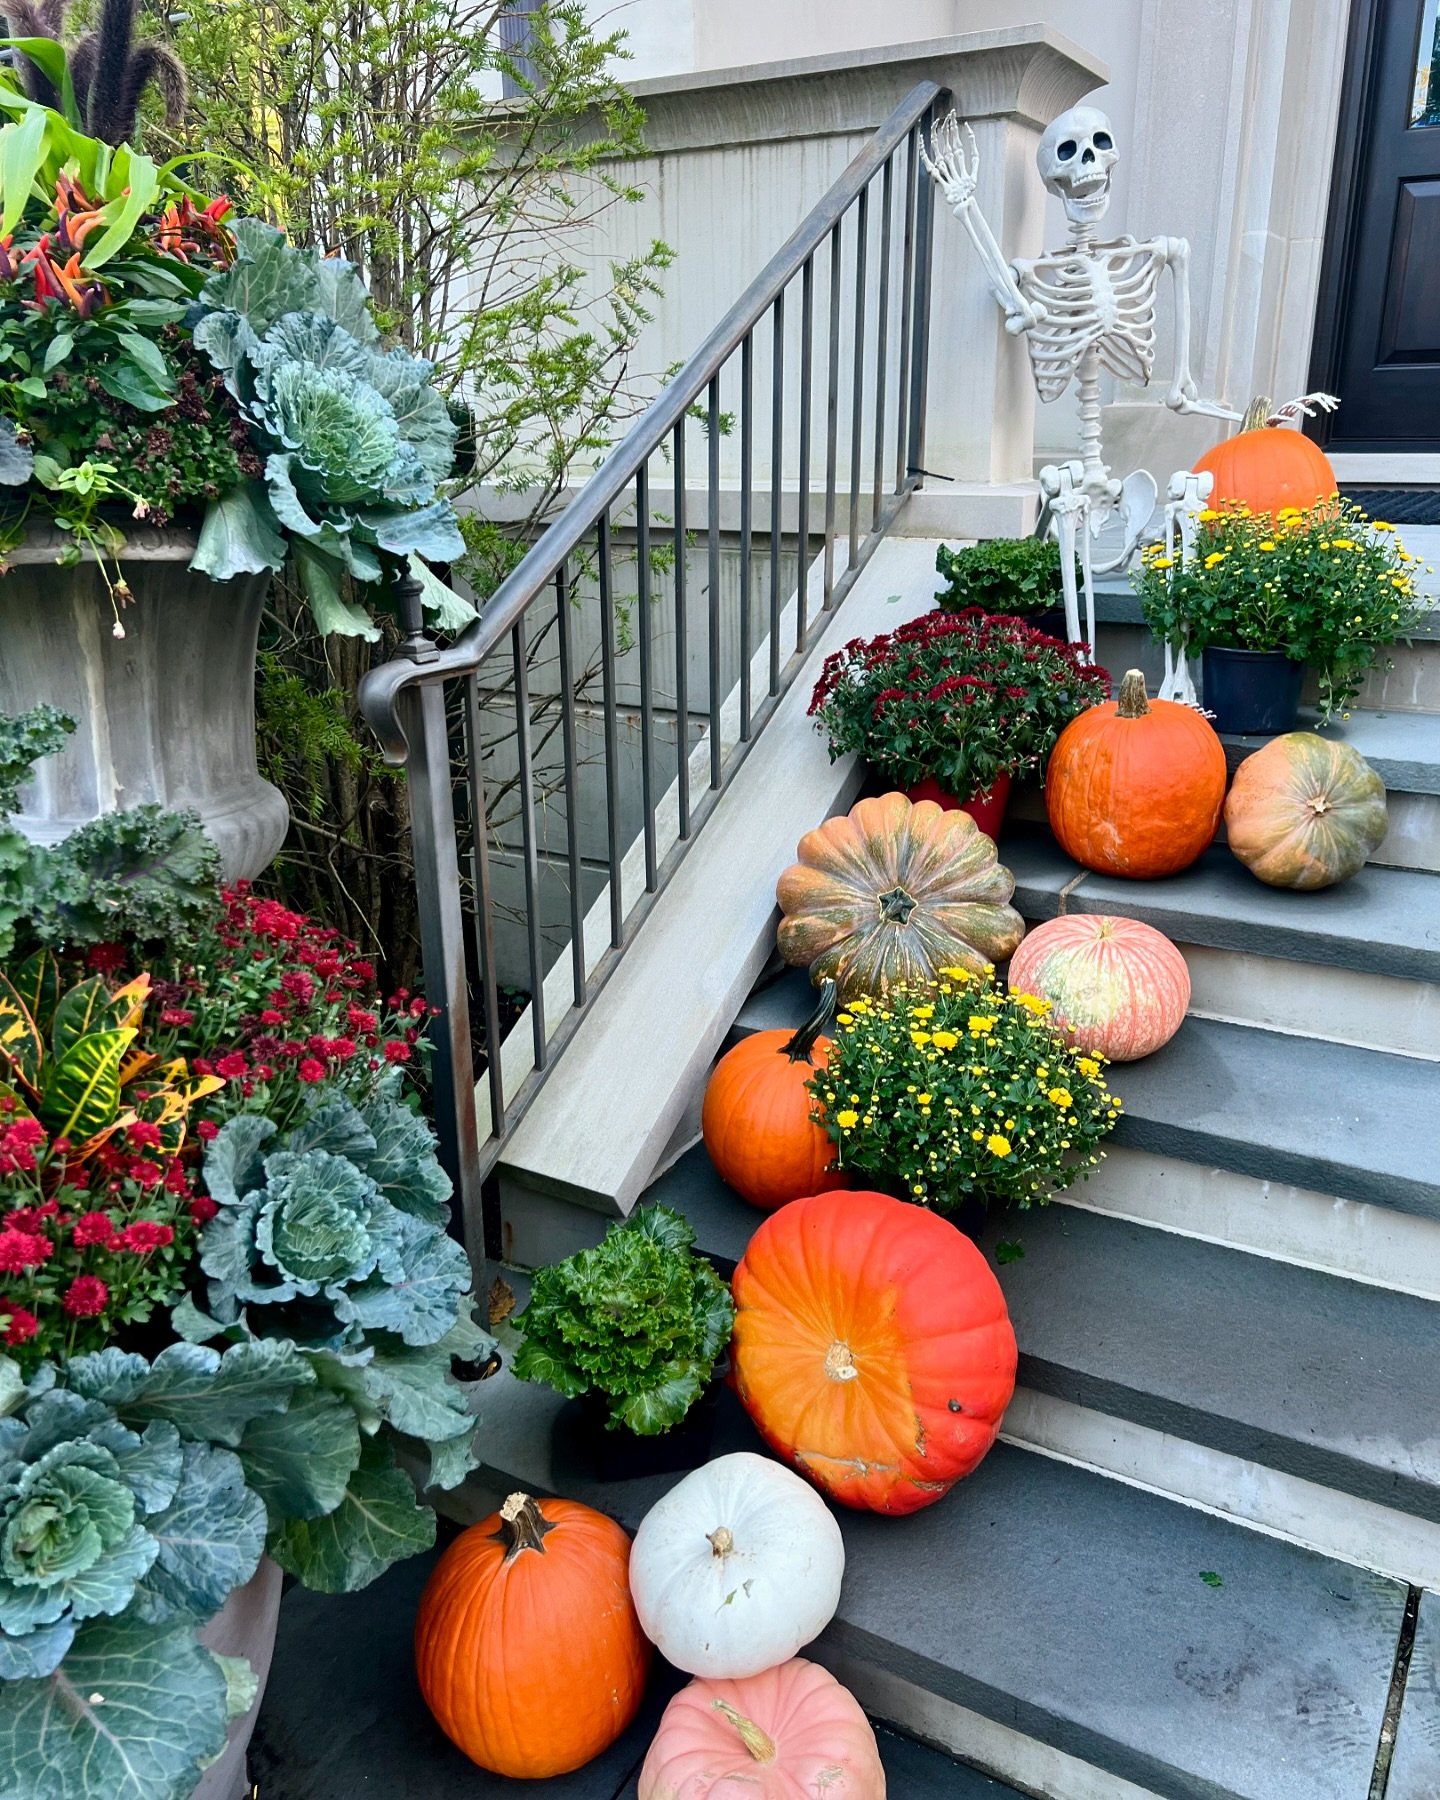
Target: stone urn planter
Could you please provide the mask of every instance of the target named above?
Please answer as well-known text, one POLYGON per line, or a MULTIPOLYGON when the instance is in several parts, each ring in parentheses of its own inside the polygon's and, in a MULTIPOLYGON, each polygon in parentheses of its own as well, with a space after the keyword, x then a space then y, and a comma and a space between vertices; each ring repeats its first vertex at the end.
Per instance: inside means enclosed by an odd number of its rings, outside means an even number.
POLYGON ((282 1587, 282 1570, 266 1556, 249 1582, 231 1592, 220 1612, 199 1631, 200 1641, 215 1654, 243 1657, 251 1666, 260 1682, 255 1700, 249 1712, 231 1722, 224 1750, 203 1774, 190 1800, 244 1800, 250 1791, 246 1765, 247 1750, 263 1700, 275 1644, 282 1587))
POLYGON ((257 770, 253 671, 268 574, 220 584, 188 569, 196 538, 188 532, 133 530, 119 569, 136 598, 121 611, 125 637, 113 636, 114 615, 103 577, 90 558, 70 567, 54 560, 64 541, 56 532, 35 532, 9 555, 10 572, 0 580, 0 713, 14 714, 45 701, 76 719, 78 729, 60 754, 41 761, 22 793, 22 811, 14 821, 34 842, 54 843, 99 814, 150 802, 196 811, 220 851, 227 882, 257 875, 283 843, 289 818, 284 798, 257 770))

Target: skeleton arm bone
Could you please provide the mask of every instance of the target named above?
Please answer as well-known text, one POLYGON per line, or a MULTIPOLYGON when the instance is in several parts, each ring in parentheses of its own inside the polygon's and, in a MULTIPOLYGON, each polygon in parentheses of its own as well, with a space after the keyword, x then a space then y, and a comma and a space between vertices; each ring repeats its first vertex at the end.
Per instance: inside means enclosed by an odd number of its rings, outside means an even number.
POLYGON ((964 125, 964 140, 954 111, 934 129, 929 154, 921 137, 920 152, 925 168, 939 187, 976 248, 990 287, 1005 314, 1006 329, 1013 334, 1025 333, 1045 318, 1045 309, 1027 299, 975 199, 978 176, 978 151, 972 127, 964 125))
POLYGON ((1242 415, 1215 402, 1201 400, 1191 370, 1191 311, 1189 273, 1190 247, 1186 239, 1161 239, 1157 247, 1164 263, 1170 270, 1174 287, 1175 305, 1175 373, 1164 405, 1179 414, 1197 414, 1238 421, 1242 415))

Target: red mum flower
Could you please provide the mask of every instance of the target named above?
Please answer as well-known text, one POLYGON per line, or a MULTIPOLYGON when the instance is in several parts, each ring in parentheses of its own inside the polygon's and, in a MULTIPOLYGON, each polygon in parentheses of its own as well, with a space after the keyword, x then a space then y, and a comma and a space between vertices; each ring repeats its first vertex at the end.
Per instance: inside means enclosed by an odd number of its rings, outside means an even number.
POLYGON ((193 1011, 185 1008, 172 1006, 163 1008, 160 1013, 160 1021, 163 1025, 171 1027, 184 1027, 193 1023, 195 1016, 193 1011))
POLYGON ((274 1008, 267 1008, 261 1012, 259 1016, 261 1024, 272 1027, 283 1025, 285 1021, 285 1014, 274 1008))
POLYGON ((215 1073, 227 1080, 241 1080, 248 1074, 248 1062, 241 1052, 231 1052, 221 1057, 215 1064, 215 1073))
POLYGON ((190 1202, 189 1210, 192 1221, 197 1226, 203 1226, 216 1216, 219 1209, 217 1203, 208 1195, 197 1195, 190 1202))
POLYGON ((213 1122, 208 1120, 202 1120, 196 1124, 196 1135, 202 1141, 208 1142, 213 1140, 218 1134, 219 1127, 213 1122))
POLYGON ((54 1247, 48 1238, 40 1234, 10 1228, 0 1232, 0 1271, 15 1273, 38 1266, 53 1254, 54 1247))
POLYGON ((148 1189, 157 1186, 163 1179, 164 1171, 161 1165, 151 1160, 139 1159, 129 1164, 128 1173, 130 1178, 143 1188, 148 1189))
POLYGON ((170 1225, 148 1220, 137 1220, 128 1225, 119 1235, 118 1243, 114 1247, 127 1252, 144 1255, 173 1243, 174 1231, 170 1225))
POLYGON ((299 1063, 297 1072, 301 1081, 308 1083, 316 1083, 325 1079, 326 1073, 325 1065, 315 1057, 306 1057, 299 1063))
POLYGON ((4 1333, 6 1345, 18 1346, 35 1337, 40 1328, 38 1318, 26 1308, 0 1299, 0 1315, 7 1320, 4 1333))
POLYGON ((67 1289, 62 1301, 63 1309, 73 1317, 96 1317, 104 1311, 109 1299, 109 1290, 105 1282, 94 1276, 83 1275, 76 1278, 67 1289))
POLYGON ((385 1043, 383 1050, 383 1054, 386 1061, 392 1063, 404 1063, 410 1061, 412 1057, 412 1051, 410 1046, 402 1042, 393 1040, 385 1043))
POLYGON ((113 972, 124 967, 127 957, 125 946, 117 943, 110 943, 93 946, 87 954, 85 961, 87 967, 95 971, 105 973, 113 972))
POLYGON ((137 1148, 158 1147, 163 1144, 163 1136, 158 1125, 150 1121, 138 1120, 128 1128, 128 1138, 131 1145, 137 1148))
POLYGON ((107 1242, 114 1230, 114 1223, 108 1214, 102 1211, 90 1211, 80 1216, 75 1222, 72 1233, 74 1243, 78 1249, 107 1242))

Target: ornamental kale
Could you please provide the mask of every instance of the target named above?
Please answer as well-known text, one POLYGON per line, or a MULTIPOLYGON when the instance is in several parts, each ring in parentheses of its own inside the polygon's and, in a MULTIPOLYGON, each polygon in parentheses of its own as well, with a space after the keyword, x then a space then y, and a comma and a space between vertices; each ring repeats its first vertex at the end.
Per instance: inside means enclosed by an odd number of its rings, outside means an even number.
POLYGON ((0 1389, 12 1415, 0 1420, 0 1678, 7 1682, 48 1676, 65 1658, 85 1620, 124 1614, 156 1627, 201 1622, 216 1613, 232 1588, 251 1579, 264 1548, 266 1522, 263 1503, 246 1487, 240 1461, 231 1450, 207 1443, 184 1442, 175 1422, 162 1417, 127 1424, 104 1401, 56 1387, 49 1367, 26 1389, 13 1362, 0 1357, 0 1389))
POLYGON ((610 1228, 601 1244, 536 1273, 528 1306, 515 1322, 526 1337, 512 1364, 516 1377, 548 1384, 570 1398, 596 1391, 609 1401, 608 1429, 623 1426, 640 1435, 656 1435, 679 1423, 701 1394, 729 1342, 734 1316, 728 1289, 705 1259, 693 1254, 694 1232, 681 1216, 660 1205, 650 1205, 610 1228))
MULTIPOLYGON (((364 611, 343 596, 343 580, 373 584, 420 558, 449 563, 465 553, 452 508, 438 492, 453 463, 456 427, 443 398, 432 384, 433 366, 400 348, 384 350, 362 280, 352 264, 291 246, 280 232, 256 219, 235 226, 236 260, 205 281, 194 339, 223 376, 266 460, 264 490, 245 482, 210 510, 193 566, 222 581, 242 572, 280 568, 291 549, 319 629, 376 639, 380 632, 364 611)), ((433 578, 424 584, 444 623, 454 626, 473 614, 433 578)))
POLYGON ((1060 606, 1063 600, 1059 544, 1054 538, 990 539, 955 550, 943 545, 937 549, 936 567, 945 584, 936 592, 936 608, 956 613, 975 606, 987 613, 1026 616, 1060 606))

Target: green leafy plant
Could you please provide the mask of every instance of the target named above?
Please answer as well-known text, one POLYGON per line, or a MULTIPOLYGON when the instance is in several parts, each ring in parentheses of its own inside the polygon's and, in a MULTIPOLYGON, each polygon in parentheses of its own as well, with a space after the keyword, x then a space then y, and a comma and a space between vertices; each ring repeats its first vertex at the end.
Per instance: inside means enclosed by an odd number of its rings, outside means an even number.
POLYGON ((1150 631, 1192 655, 1214 646, 1281 653, 1314 669, 1324 723, 1353 704, 1365 673, 1385 647, 1408 635, 1421 613, 1413 557, 1402 547, 1389 523, 1371 520, 1350 501, 1331 499, 1305 510, 1284 507, 1277 516, 1253 515, 1241 507, 1201 513, 1193 556, 1181 567, 1158 545, 1146 549, 1134 581, 1150 631))
POLYGON ((989 613, 1023 616, 1061 606, 1063 598, 1059 546, 1054 537, 1013 539, 992 539, 954 550, 942 545, 937 550, 936 567, 943 584, 934 596, 937 608, 958 613, 973 607, 989 613))
MULTIPOLYGON (((194 328, 195 342, 222 374, 265 460, 265 488, 243 483, 208 513, 194 565, 218 580, 261 569, 280 570, 291 550, 319 629, 378 638, 379 629, 362 610, 345 603, 343 577, 371 584, 413 557, 448 562, 465 554, 453 509, 437 492, 453 461, 456 425, 433 381, 433 366, 401 349, 384 350, 363 282, 353 265, 290 245, 280 232, 260 221, 244 219, 235 226, 236 261, 207 280, 200 297, 204 314, 194 328)), ((473 608, 436 581, 426 589, 451 629, 473 618, 473 608)))
POLYGON ((957 614, 934 611, 868 641, 856 639, 826 659, 808 710, 828 736, 832 760, 851 752, 860 753, 895 785, 906 789, 931 775, 957 799, 989 791, 998 775, 1041 771, 1060 731, 1076 715, 1109 695, 1107 672, 1081 661, 1078 652, 1012 617, 991 616, 972 610, 957 614))
POLYGON ((570 1398, 596 1393, 608 1404, 610 1429, 624 1427, 639 1435, 656 1435, 679 1423, 702 1393, 728 1343, 734 1315, 728 1290, 708 1262, 693 1253, 694 1231, 681 1216, 659 1204, 644 1207, 610 1228, 601 1244, 536 1273, 528 1305, 515 1324, 526 1335, 512 1365, 518 1378, 545 1383, 570 1398))
POLYGON ((61 749, 76 725, 56 709, 43 704, 15 718, 0 717, 0 957, 42 946, 78 948, 126 937, 144 944, 185 937, 206 928, 218 909, 219 856, 195 815, 147 806, 101 815, 54 846, 34 845, 7 818, 19 808, 19 789, 36 761, 61 749))
POLYGON ((976 977, 951 967, 934 987, 898 984, 882 998, 860 997, 840 1016, 827 1067, 808 1085, 823 1109, 823 1123, 836 1144, 836 1165, 924 1205, 947 1209, 974 1197, 990 1202, 1042 1203, 1098 1162, 1097 1148, 1118 1119, 1121 1103, 1106 1088, 1103 1059, 1073 1051, 1046 1021, 1047 1002, 1026 994, 1008 992, 989 975, 976 977))

